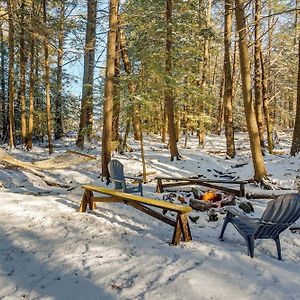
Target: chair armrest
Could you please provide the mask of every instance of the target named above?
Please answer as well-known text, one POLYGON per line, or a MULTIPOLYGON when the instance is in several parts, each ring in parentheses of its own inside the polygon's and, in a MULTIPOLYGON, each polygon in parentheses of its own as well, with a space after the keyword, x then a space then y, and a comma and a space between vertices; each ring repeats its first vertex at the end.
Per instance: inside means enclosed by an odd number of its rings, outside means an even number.
POLYGON ((141 182, 144 180, 140 177, 126 176, 123 177, 129 179, 134 180, 140 182, 141 182))
POLYGON ((236 208, 230 207, 226 207, 222 210, 233 217, 237 217, 242 221, 254 223, 256 223, 261 219, 257 218, 253 218, 246 215, 242 213, 238 210, 236 208))
POLYGON ((112 179, 112 178, 110 179, 114 182, 118 182, 122 183, 123 181, 124 180, 112 179))

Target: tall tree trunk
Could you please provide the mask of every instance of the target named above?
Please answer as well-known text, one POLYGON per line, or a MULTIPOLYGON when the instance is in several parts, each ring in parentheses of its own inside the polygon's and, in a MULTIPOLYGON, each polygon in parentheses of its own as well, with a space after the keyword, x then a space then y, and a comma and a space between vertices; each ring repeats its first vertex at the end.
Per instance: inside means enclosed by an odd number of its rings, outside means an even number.
MULTIPOLYGON (((203 51, 204 53, 203 60, 202 75, 200 87, 202 92, 205 92, 205 87, 206 89, 209 73, 208 75, 209 67, 209 44, 210 40, 208 36, 205 36, 204 41, 204 47, 203 51)), ((212 2, 212 1, 213 0, 207 0, 206 15, 206 23, 205 25, 206 29, 210 29, 211 25, 212 2)))
POLYGON ((161 116, 162 118, 161 123, 162 121, 161 132, 161 139, 162 143, 166 143, 167 127, 167 117, 166 108, 166 104, 164 101, 162 104, 162 112, 161 116))
POLYGON ((63 100, 62 96, 63 86, 63 54, 64 38, 65 8, 65 4, 63 0, 60 4, 59 30, 58 38, 57 61, 57 94, 55 100, 55 117, 54 138, 58 139, 62 138, 63 132, 62 116, 63 112, 63 100))
MULTIPOLYGON (((116 39, 116 46, 115 67, 114 89, 113 110, 112 131, 112 141, 114 142, 118 142, 119 140, 119 127, 120 105, 120 96, 121 98, 120 88, 119 83, 120 85, 120 63, 121 57, 120 42, 120 23, 118 22, 117 36, 116 39)), ((120 16, 117 17, 120 18, 120 16)))
POLYGON ((127 118, 126 122, 126 126, 124 135, 122 148, 125 150, 126 150, 127 146, 127 141, 129 134, 130 130, 130 126, 131 122, 130 118, 127 118))
MULTIPOLYGON (((132 122, 134 134, 134 139, 138 141, 140 140, 140 130, 141 132, 140 126, 141 122, 140 121, 140 115, 139 106, 134 99, 135 87, 133 80, 130 80, 128 86, 130 98, 130 104, 131 106, 130 111, 132 119, 132 122)), ((124 64, 124 68, 127 75, 130 77, 132 73, 132 67, 131 63, 129 59, 128 52, 126 46, 126 40, 124 31, 122 27, 121 26, 120 33, 120 43, 122 59, 124 64)))
POLYGON ((172 53, 171 55, 173 38, 172 37, 172 0, 166 0, 166 20, 167 24, 166 45, 166 73, 167 77, 166 79, 165 98, 168 121, 169 145, 170 149, 171 161, 175 158, 179 160, 180 159, 177 147, 176 138, 176 132, 174 116, 174 94, 173 89, 171 84, 172 72, 172 53))
POLYGON ((3 37, 3 32, 2 28, 3 24, 1 22, 0 24, 0 53, 1 57, 0 74, 1 79, 0 82, 0 98, 1 104, 0 102, 1 108, 1 113, 2 117, 1 122, 2 129, 1 136, 3 141, 6 139, 7 135, 7 122, 6 101, 6 95, 5 74, 5 45, 3 37))
POLYGON ((262 96, 264 112, 265 117, 265 121, 267 132, 268 150, 269 154, 272 154, 273 150, 272 131, 272 127, 270 118, 269 105, 268 85, 266 76, 265 67, 265 63, 263 57, 262 49, 261 48, 260 56, 262 75, 262 96))
MULTIPOLYGON (((267 24, 268 30, 268 40, 267 57, 266 70, 268 85, 268 93, 269 99, 271 99, 273 94, 273 84, 271 79, 272 73, 271 65, 272 61, 272 54, 273 34, 273 27, 274 17, 272 16, 273 10, 272 0, 268 0, 268 20, 267 24)), ((275 123, 276 116, 277 112, 277 108, 275 102, 276 101, 274 101, 272 114, 273 116, 273 123, 275 123)))
MULTIPOLYGON (((294 96, 292 95, 290 95, 289 100, 288 107, 288 111, 290 111, 290 112, 294 110, 294 96)), ((294 127, 293 117, 292 119, 289 115, 288 118, 288 128, 290 128, 290 129, 294 127)))
POLYGON ((43 17, 45 29, 44 46, 44 56, 45 78, 45 82, 46 102, 47 124, 47 130, 48 142, 49 154, 53 154, 52 134, 51 113, 51 109, 50 88, 50 75, 49 54, 49 37, 47 29, 47 19, 46 4, 46 0, 43 0, 43 17))
POLYGON ((219 97, 218 112, 218 116, 216 128, 216 133, 217 135, 221 135, 222 128, 224 123, 224 103, 223 99, 224 87, 224 75, 223 73, 221 80, 219 91, 219 97))
POLYGON ((15 36, 14 27, 14 20, 15 0, 8 0, 8 5, 9 27, 9 68, 8 72, 9 76, 8 82, 9 80, 9 139, 10 147, 13 148, 15 147, 14 116, 14 96, 15 92, 14 85, 14 59, 15 61, 14 52, 14 40, 15 36))
POLYGON ((140 130, 141 128, 140 135, 140 140, 141 152, 142 168, 142 176, 144 184, 146 181, 147 183, 147 176, 146 165, 144 149, 143 133, 142 130, 142 122, 140 117, 140 130))
POLYGON ((294 41, 295 47, 295 53, 296 53, 298 49, 297 49, 298 44, 299 32, 299 17, 300 13, 299 8, 300 4, 300 0, 295 0, 295 19, 294 23, 295 33, 294 41))
POLYGON ((21 0, 20 13, 20 46, 19 50, 20 68, 20 89, 21 111, 21 124, 22 140, 22 144, 24 148, 26 147, 27 139, 27 131, 26 110, 26 101, 25 97, 26 89, 26 81, 25 77, 26 67, 25 43, 25 34, 24 30, 25 26, 24 18, 25 10, 25 0, 21 0))
POLYGON ((298 55, 298 70, 297 89, 297 100, 296 113, 294 129, 293 136, 291 151, 290 150, 291 155, 295 155, 295 154, 300 152, 300 39, 298 39, 298 48, 299 46, 298 55))
POLYGON ((31 150, 32 148, 32 142, 34 118, 34 103, 35 75, 35 44, 34 25, 35 5, 35 1, 32 1, 31 21, 31 25, 30 46, 30 60, 29 89, 29 108, 28 129, 27 150, 31 150))
POLYGON ((103 115, 103 123, 102 146, 102 177, 109 178, 108 165, 111 159, 111 152, 112 130, 112 113, 114 84, 115 62, 116 39, 118 19, 118 12, 119 0, 110 0, 109 19, 109 32, 107 36, 107 50, 106 71, 105 90, 104 94, 103 115))
POLYGON ((253 164, 255 173, 254 175, 254 179, 259 182, 263 182, 267 174, 260 145, 259 135, 258 130, 254 107, 252 100, 251 87, 251 83, 250 60, 248 50, 248 38, 246 24, 246 19, 244 9, 244 5, 247 0, 235 0, 236 8, 235 7, 236 17, 236 25, 239 36, 240 69, 242 81, 242 87, 246 120, 250 143, 253 164))
POLYGON ((234 101, 237 89, 236 86, 238 86, 237 70, 237 66, 238 58, 237 60, 238 44, 238 35, 236 31, 236 38, 234 44, 233 62, 232 65, 232 100, 234 101))
POLYGON ((224 109, 225 131, 227 151, 227 155, 231 158, 234 158, 235 154, 236 154, 234 140, 234 128, 233 121, 232 100, 233 92, 232 71, 230 54, 231 46, 232 18, 233 0, 225 0, 225 19, 224 42, 224 73, 225 77, 224 98, 224 109))
POLYGON ((96 31, 97 9, 97 0, 89 0, 88 3, 87 21, 86 34, 85 44, 84 65, 84 74, 82 92, 81 112, 79 129, 78 136, 76 143, 77 147, 84 148, 84 138, 86 134, 90 140, 92 136, 93 118, 93 89, 94 75, 95 53, 96 31))
MULTIPOLYGON (((200 146, 204 147, 205 133, 204 114, 205 114, 204 109, 203 95, 206 93, 206 88, 208 80, 209 74, 209 48, 210 40, 209 36, 205 36, 204 39, 204 47, 203 51, 204 53, 203 57, 202 76, 200 84, 200 92, 202 96, 200 100, 199 112, 200 114, 199 125, 198 134, 199 142, 199 146, 200 146)), ((213 0, 207 0, 206 14, 205 25, 206 29, 209 30, 211 26, 212 1, 213 0)), ((200 4, 199 9, 204 5, 200 4)), ((200 11, 201 15, 203 12, 200 11)))
POLYGON ((255 0, 255 16, 254 20, 255 24, 255 33, 254 31, 255 36, 254 59, 254 81, 255 109, 258 126, 260 142, 262 148, 264 148, 264 139, 263 116, 263 107, 262 94, 261 71, 261 63, 260 58, 261 48, 260 29, 261 7, 261 0, 255 0))

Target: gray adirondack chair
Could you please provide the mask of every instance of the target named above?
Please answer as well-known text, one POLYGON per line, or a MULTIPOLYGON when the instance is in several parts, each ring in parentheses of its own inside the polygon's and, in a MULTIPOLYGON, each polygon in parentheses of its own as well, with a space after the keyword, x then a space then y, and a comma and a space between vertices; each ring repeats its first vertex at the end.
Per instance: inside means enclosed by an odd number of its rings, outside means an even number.
POLYGON ((117 189, 121 190, 126 193, 134 193, 138 192, 143 196, 142 178, 138 177, 125 176, 124 173, 124 169, 123 164, 118 160, 114 159, 109 162, 108 167, 109 172, 111 177, 110 179, 111 179, 115 186, 115 189, 117 189), (135 185, 128 183, 126 179, 128 179, 132 181, 137 181, 138 185, 135 185))
POLYGON ((246 241, 249 256, 253 258, 254 252, 254 245, 255 239, 273 239, 275 242, 277 250, 278 258, 280 260, 282 259, 281 254, 281 248, 279 235, 300 217, 300 194, 289 194, 287 195, 280 196, 269 202, 261 218, 251 218, 232 208, 224 208, 227 212, 220 235, 220 239, 223 240, 223 235, 228 223, 232 223, 233 225, 246 241))

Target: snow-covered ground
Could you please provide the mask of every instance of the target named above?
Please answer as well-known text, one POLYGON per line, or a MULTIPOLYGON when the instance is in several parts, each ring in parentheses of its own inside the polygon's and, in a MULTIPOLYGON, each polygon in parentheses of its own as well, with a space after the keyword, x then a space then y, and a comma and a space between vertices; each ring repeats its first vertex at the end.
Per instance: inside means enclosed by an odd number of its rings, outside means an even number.
MULTIPOLYGON (((96 211, 88 213, 77 213, 82 195, 81 185, 87 183, 105 185, 100 178, 100 164, 97 160, 68 169, 43 172, 54 181, 70 185, 69 189, 50 187, 39 177, 23 170, 9 169, 0 165, 0 299, 189 299, 300 299, 300 236, 287 230, 281 235, 283 261, 277 261, 274 242, 270 240, 257 240, 254 259, 247 256, 245 243, 242 237, 229 224, 223 243, 218 239, 224 215, 220 215, 217 222, 208 222, 207 212, 191 212, 192 216, 200 216, 196 223, 190 222, 193 241, 175 246, 169 246, 173 228, 124 204, 101 204, 96 211)), ((183 150, 183 140, 179 144, 182 160, 170 162, 168 151, 156 136, 145 136, 145 143, 148 177, 148 183, 144 185, 145 196, 153 198, 163 198, 155 192, 155 175, 190 176, 200 175, 219 180, 221 172, 242 179, 249 179, 253 173, 246 134, 238 134, 236 138, 238 156, 234 160, 225 159, 225 139, 216 135, 207 137, 205 150, 197 148, 197 141, 191 138, 187 148, 183 150)), ((295 190, 300 167, 300 157, 289 157, 290 140, 282 133, 277 155, 265 155, 265 162, 273 183, 282 188, 295 190)), ((138 144, 131 141, 134 152, 114 156, 122 161, 128 174, 137 175, 142 169, 138 144)), ((22 160, 31 161, 47 158, 47 148, 36 147, 31 154, 17 149, 7 152, 22 160)), ((74 149, 74 139, 71 137, 56 145, 56 153, 64 152, 67 148, 74 149)), ((265 199, 252 200, 255 210, 254 216, 260 216, 269 200, 265 199)), ((100 146, 91 143, 85 153, 99 156, 100 146)), ((268 193, 254 186, 246 185, 246 191, 268 193)), ((271 193, 287 193, 285 189, 271 193)))

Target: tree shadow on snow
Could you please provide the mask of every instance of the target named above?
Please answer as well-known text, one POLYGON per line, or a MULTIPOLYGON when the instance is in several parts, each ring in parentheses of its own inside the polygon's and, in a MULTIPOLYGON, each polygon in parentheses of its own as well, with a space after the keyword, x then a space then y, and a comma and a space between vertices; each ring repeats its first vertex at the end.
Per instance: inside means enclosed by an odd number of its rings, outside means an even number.
MULTIPOLYGON (((56 259, 45 252, 38 250, 47 247, 47 241, 42 241, 40 237, 29 231, 18 232, 17 236, 22 237, 21 241, 10 238, 10 234, 6 233, 0 228, 0 278, 1 282, 5 282, 5 287, 10 289, 10 295, 17 299, 24 298, 41 299, 47 297, 51 297, 54 299, 99 299, 112 300, 116 299, 113 295, 109 294, 104 288, 92 282, 82 270, 76 269, 64 261, 52 261, 56 259), (26 245, 27 243, 31 246, 26 245)), ((0 298, 7 296, 4 289, 0 289, 0 298)))

